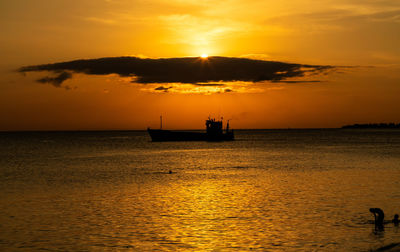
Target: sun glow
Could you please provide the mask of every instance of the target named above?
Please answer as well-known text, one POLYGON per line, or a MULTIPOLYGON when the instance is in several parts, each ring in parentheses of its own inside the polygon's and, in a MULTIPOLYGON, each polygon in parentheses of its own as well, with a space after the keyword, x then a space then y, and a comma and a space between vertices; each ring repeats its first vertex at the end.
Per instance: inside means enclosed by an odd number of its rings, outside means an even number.
POLYGON ((208 55, 204 53, 202 55, 201 53, 201 58, 205 59, 208 58, 208 55))

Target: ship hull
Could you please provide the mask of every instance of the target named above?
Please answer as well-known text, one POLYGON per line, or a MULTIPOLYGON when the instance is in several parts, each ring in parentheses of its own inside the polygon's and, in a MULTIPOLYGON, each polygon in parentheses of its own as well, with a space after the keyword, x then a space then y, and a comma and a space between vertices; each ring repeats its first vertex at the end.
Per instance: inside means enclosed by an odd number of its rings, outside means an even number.
POLYGON ((161 130, 152 129, 148 129, 148 132, 153 142, 177 141, 230 141, 234 140, 234 136, 232 131, 222 134, 209 134, 202 132, 181 131, 161 130))

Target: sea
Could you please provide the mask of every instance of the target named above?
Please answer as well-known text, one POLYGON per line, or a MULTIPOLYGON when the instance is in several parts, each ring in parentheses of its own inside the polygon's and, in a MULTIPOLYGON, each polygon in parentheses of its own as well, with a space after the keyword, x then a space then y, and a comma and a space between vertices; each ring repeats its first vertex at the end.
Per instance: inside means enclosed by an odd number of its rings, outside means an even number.
POLYGON ((369 208, 381 208, 385 213, 385 220, 390 221, 396 213, 400 214, 400 129, 283 129, 279 130, 235 130, 235 141, 225 142, 152 142, 146 131, 19 132, 0 132, 0 251, 35 251, 39 250, 62 251, 296 251, 369 251, 400 242, 400 229, 392 223, 387 223, 382 231, 375 229, 373 214, 369 212, 369 208))

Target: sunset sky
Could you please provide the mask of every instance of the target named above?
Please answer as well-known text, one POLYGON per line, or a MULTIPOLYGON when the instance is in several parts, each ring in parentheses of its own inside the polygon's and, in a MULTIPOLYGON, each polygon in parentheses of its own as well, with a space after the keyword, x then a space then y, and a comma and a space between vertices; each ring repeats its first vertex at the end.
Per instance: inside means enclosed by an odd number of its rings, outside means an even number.
MULTIPOLYGON (((229 0, 225 1, 159 0, 150 1, 128 0, 15 0, 0 2, 0 126, 0 130, 84 130, 143 129, 159 126, 159 116, 163 115, 165 129, 202 129, 207 116, 230 118, 232 128, 302 128, 339 127, 345 124, 383 122, 400 122, 400 0, 305 0, 259 1, 229 0), (128 56, 137 61, 134 69, 127 74, 113 68, 123 60, 122 56, 128 56), (67 65, 52 65, 45 68, 41 65, 87 59, 85 71, 79 70, 74 62, 67 65), (191 71, 179 70, 188 65, 202 68, 206 66, 208 75, 191 76, 191 71), (99 71, 97 58, 114 58, 106 70, 99 71), (272 72, 266 65, 270 61, 280 61, 285 70, 272 72), (259 64, 263 72, 254 72, 254 64, 259 64), (176 58, 180 65, 175 69, 175 61, 169 58, 176 58), (233 71, 221 72, 226 67, 233 71), (168 72, 168 77, 158 75, 168 72), (200 58, 203 53, 210 57, 200 58)), ((195 73, 204 73, 196 68, 195 73)))

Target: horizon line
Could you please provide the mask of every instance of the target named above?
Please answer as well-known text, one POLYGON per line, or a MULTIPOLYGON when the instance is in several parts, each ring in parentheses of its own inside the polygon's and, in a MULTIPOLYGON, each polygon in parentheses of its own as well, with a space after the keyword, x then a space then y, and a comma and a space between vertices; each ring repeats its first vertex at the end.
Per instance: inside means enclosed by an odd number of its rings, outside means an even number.
MULTIPOLYGON (((47 133, 55 132, 53 133, 62 132, 119 132, 131 132, 136 131, 140 132, 143 131, 147 131, 147 127, 146 129, 71 129, 49 130, 45 129, 41 130, 0 130, 0 133, 39 133, 44 132, 42 133, 49 132, 47 133)), ((273 130, 314 130, 337 129, 341 129, 348 130, 361 129, 365 130, 376 129, 398 129, 396 128, 345 128, 341 127, 308 127, 304 128, 294 127, 270 128, 233 128, 232 130, 244 131, 248 130, 250 131, 273 130)), ((181 131, 205 131, 205 129, 164 129, 162 130, 181 131)), ((153 129, 158 129, 156 128, 150 128, 153 129)))

